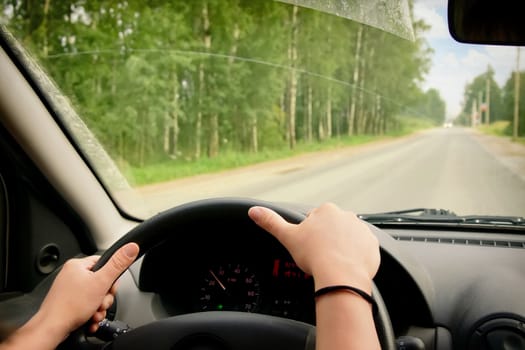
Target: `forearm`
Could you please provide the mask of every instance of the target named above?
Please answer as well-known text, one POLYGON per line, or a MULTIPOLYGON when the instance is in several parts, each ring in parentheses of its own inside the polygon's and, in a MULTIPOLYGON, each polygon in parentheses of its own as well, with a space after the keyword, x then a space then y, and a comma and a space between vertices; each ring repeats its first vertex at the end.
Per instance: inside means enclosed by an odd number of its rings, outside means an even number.
POLYGON ((365 300, 359 296, 351 292, 342 290, 343 291, 335 291, 317 298, 316 303, 316 319, 317 324, 316 349, 323 350, 381 349, 378 339, 374 323, 372 309, 371 305, 365 300))
POLYGON ((63 334, 64 327, 46 318, 39 311, 26 323, 9 336, 4 342, 0 344, 0 350, 9 350, 13 349, 20 350, 31 350, 35 349, 44 350, 51 350, 56 348, 65 338, 67 334, 63 334))

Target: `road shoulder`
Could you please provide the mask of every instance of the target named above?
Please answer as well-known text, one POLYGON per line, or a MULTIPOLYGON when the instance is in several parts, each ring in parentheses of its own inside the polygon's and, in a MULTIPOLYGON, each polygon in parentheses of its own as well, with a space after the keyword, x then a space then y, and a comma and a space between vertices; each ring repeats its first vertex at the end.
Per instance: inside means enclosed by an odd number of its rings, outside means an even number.
POLYGON ((506 167, 524 181, 525 181, 525 145, 512 141, 510 137, 504 137, 485 134, 476 129, 472 129, 472 135, 483 147, 506 167))

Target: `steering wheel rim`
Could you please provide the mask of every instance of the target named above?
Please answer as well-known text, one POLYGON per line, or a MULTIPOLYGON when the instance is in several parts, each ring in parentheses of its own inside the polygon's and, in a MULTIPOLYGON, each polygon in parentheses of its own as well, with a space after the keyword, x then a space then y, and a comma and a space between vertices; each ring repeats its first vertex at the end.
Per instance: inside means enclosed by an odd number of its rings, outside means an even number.
MULTIPOLYGON (((294 350, 315 348, 315 326, 301 322, 262 314, 220 311, 221 312, 205 312, 175 316, 149 323, 117 338, 104 348, 119 349, 141 348, 139 339, 165 339, 164 345, 147 342, 149 349, 205 349, 216 350, 245 348, 246 343, 241 334, 259 334, 259 340, 251 341, 250 349, 289 349, 294 350)), ((299 223, 306 217, 304 213, 277 205, 270 202, 246 198, 234 198, 226 197, 195 201, 171 208, 154 216, 140 224, 123 236, 105 251, 93 268, 93 272, 100 269, 120 247, 130 242, 136 242, 140 248, 138 259, 152 248, 166 240, 173 231, 173 227, 197 219, 201 220, 211 216, 218 216, 225 211, 238 213, 247 217, 247 210, 253 206, 264 206, 277 212, 288 222, 299 223)), ((395 337, 387 309, 377 287, 373 284, 373 297, 377 305, 374 321, 382 349, 395 350, 395 337)))

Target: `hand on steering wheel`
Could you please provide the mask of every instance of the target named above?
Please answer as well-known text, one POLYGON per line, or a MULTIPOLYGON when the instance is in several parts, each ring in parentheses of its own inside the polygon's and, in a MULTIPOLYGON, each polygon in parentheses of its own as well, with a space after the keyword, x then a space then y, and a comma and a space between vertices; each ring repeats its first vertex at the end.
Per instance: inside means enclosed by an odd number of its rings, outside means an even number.
POLYGON ((116 251, 105 265, 97 271, 91 271, 99 257, 93 256, 68 260, 62 267, 37 312, 33 317, 7 339, 5 343, 0 344, 0 348, 5 349, 31 348, 46 349, 55 349, 69 334, 85 324, 86 320, 92 319, 87 328, 88 333, 95 332, 98 327, 98 322, 106 317, 106 311, 114 301, 115 289, 114 282, 135 260, 139 252, 139 246, 134 243, 128 243, 116 251))

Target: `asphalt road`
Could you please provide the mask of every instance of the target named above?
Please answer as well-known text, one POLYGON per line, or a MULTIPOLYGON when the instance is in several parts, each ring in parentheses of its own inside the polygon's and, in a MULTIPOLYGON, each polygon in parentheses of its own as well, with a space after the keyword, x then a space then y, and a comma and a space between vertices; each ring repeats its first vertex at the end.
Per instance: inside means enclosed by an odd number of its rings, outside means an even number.
MULTIPOLYGON (((461 215, 474 214, 507 215, 525 216, 525 174, 518 168, 510 166, 513 161, 494 152, 481 137, 466 129, 451 128, 433 130, 399 140, 377 143, 355 148, 299 157, 293 159, 267 163, 212 175, 207 175, 144 187, 141 191, 146 201, 157 210, 194 199, 219 196, 242 196, 282 202, 293 202, 314 206, 330 201, 358 213, 370 213, 423 207, 449 209, 461 215)), ((518 161, 525 161, 524 154, 514 158, 518 161)))

